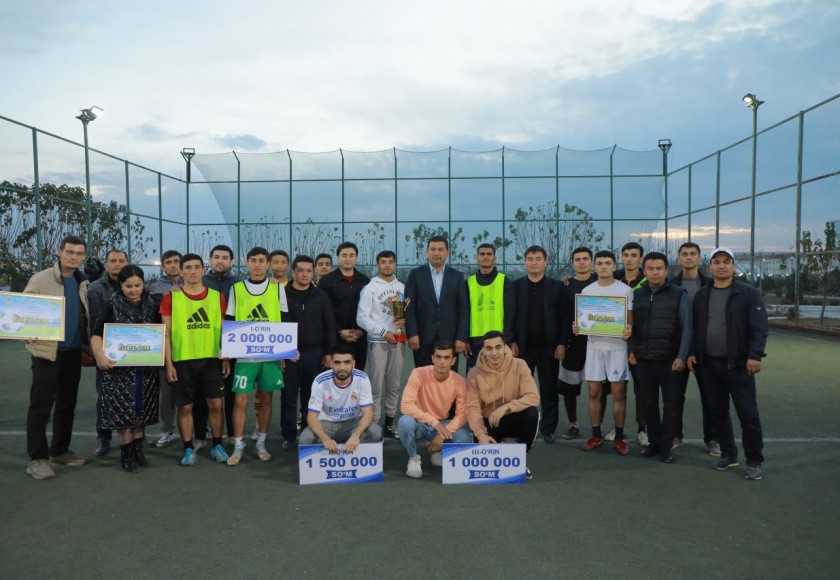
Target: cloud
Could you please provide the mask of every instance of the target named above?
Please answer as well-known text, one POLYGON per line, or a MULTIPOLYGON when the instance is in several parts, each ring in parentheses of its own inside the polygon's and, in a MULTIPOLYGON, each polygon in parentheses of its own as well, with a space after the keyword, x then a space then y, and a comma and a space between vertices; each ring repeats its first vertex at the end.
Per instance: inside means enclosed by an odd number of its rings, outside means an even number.
POLYGON ((251 134, 243 134, 239 135, 229 135, 213 138, 213 141, 227 148, 236 150, 253 151, 260 151, 265 149, 268 144, 267 142, 251 134))

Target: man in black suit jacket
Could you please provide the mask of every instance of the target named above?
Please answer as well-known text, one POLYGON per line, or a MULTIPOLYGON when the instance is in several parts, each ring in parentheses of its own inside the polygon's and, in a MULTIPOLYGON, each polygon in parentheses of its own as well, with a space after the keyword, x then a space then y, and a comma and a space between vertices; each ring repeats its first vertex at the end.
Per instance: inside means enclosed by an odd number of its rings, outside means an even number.
MULTIPOLYGON (((463 273, 445 264, 449 254, 449 244, 444 236, 432 236, 427 243, 428 265, 421 266, 411 271, 405 286, 405 293, 410 302, 405 314, 406 330, 409 337, 409 346, 414 352, 415 367, 427 366, 432 364, 433 345, 440 340, 454 341, 457 353, 465 353, 469 331, 469 306, 466 284, 463 273)), ((452 368, 457 373, 458 359, 452 368)))
POLYGON ((570 309, 567 305, 562 282, 545 276, 547 261, 546 251, 541 246, 530 246, 525 253, 526 276, 515 281, 513 286, 516 303, 516 321, 515 342, 510 345, 514 355, 524 359, 533 373, 535 367, 538 374, 542 412, 540 431, 546 443, 554 443, 559 417, 559 394, 557 386, 560 360, 564 358, 571 327, 568 315, 570 309))

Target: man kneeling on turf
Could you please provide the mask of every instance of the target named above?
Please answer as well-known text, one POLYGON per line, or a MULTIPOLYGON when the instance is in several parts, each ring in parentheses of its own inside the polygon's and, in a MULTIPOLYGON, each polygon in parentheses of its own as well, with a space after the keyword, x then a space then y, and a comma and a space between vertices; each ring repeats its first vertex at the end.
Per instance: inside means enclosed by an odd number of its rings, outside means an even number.
POLYGON ((441 450, 443 442, 462 443, 472 443, 472 435, 466 427, 466 384, 463 378, 450 370, 456 359, 455 347, 451 341, 440 341, 434 345, 432 357, 433 365, 415 368, 410 375, 402 396, 401 415, 398 424, 400 439, 409 457, 406 475, 413 478, 422 478, 421 458, 416 449, 416 440, 426 440, 432 465, 441 466, 441 450), (448 420, 448 414, 454 402, 456 411, 454 419, 448 420))
POLYGON ((313 382, 308 406, 307 427, 300 435, 299 442, 302 446, 320 443, 331 453, 338 453, 338 443, 345 443, 345 451, 354 451, 361 442, 369 443, 382 441, 381 427, 373 421, 373 407, 371 385, 368 377, 364 372, 355 369, 355 360, 352 352, 346 352, 337 348, 331 359, 331 370, 320 373, 313 382))
MULTIPOLYGON (((475 367, 467 375, 467 415, 470 427, 479 443, 496 443, 512 437, 525 445, 529 452, 538 430, 540 396, 529 367, 523 359, 515 358, 511 350, 504 342, 502 332, 490 331, 484 335, 482 348, 475 367)), ((526 478, 531 480, 531 471, 526 467, 526 478)))

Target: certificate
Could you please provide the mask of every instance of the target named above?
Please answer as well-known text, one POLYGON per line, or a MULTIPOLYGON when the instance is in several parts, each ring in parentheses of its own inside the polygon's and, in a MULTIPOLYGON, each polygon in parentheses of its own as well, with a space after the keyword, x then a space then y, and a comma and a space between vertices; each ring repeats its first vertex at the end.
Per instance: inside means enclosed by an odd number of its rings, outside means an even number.
POLYGON ((382 443, 363 443, 353 452, 344 451, 345 444, 338 444, 339 453, 333 455, 322 445, 302 445, 298 447, 300 481, 300 485, 315 484, 338 484, 377 483, 383 481, 382 443))
POLYGON ((224 358, 268 360, 289 359, 295 358, 297 351, 298 324, 296 323, 222 321, 222 338, 221 353, 224 358))
POLYGON ((164 348, 165 328, 164 324, 116 324, 110 323, 105 325, 102 339, 104 353, 107 358, 115 362, 115 366, 153 366, 160 367, 164 365, 164 348))
POLYGON ((442 448, 442 483, 447 484, 524 484, 526 480, 526 444, 516 443, 486 444, 453 444, 445 443, 442 448))
POLYGON ((627 305, 625 297, 612 297, 575 294, 575 320, 577 324, 579 334, 584 335, 615 337, 622 338, 627 320, 627 305))
POLYGON ((60 297, 32 294, 5 292, 0 292, 0 339, 32 339, 54 341, 63 341, 65 336, 64 315, 64 296, 60 297))

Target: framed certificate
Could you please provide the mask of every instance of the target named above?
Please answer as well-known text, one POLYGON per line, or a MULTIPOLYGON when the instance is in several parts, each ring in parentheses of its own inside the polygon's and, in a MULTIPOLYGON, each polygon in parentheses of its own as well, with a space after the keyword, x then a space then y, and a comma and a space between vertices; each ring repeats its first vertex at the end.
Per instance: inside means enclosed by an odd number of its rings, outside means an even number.
POLYGON ((575 321, 577 325, 579 334, 586 335, 614 337, 622 338, 627 320, 627 302, 625 297, 612 297, 575 294, 575 321))
POLYGON ((65 336, 64 313, 64 297, 59 297, 33 294, 6 292, 0 292, 0 339, 31 339, 55 341, 63 341, 65 336))
POLYGON ((293 359, 297 353, 298 324, 293 323, 231 321, 225 320, 222 324, 221 353, 224 358, 266 360, 293 359))
POLYGON ((105 324, 102 340, 104 352, 107 358, 115 362, 115 366, 152 366, 160 367, 164 365, 164 350, 165 324, 105 324))

